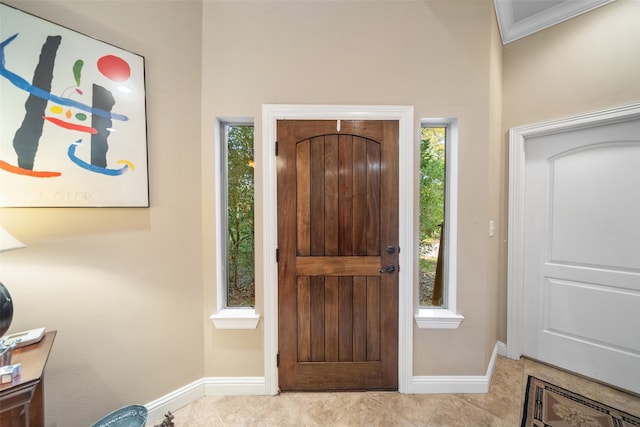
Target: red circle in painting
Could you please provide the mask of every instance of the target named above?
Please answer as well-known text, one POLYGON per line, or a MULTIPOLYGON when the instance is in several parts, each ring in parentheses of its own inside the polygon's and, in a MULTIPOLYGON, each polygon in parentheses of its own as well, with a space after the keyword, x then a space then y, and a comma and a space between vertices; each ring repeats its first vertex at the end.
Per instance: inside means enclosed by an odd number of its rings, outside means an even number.
POLYGON ((112 80, 118 82, 123 82, 129 79, 131 72, 129 64, 121 58, 113 55, 107 55, 100 58, 97 62, 97 66, 99 70, 103 75, 112 80))

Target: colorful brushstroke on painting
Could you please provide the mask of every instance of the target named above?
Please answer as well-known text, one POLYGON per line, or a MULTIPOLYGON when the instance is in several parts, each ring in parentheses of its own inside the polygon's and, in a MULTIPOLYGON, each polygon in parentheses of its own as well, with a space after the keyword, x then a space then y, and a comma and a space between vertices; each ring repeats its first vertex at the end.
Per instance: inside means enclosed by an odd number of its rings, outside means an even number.
MULTIPOLYGON (((93 84, 93 105, 91 106, 63 97, 59 97, 50 93, 56 54, 61 41, 61 36, 49 36, 42 47, 37 65, 34 72, 32 84, 7 69, 4 51, 5 46, 18 37, 17 33, 0 44, 0 74, 17 87, 30 94, 25 106, 25 115, 21 126, 16 132, 13 143, 18 159, 18 169, 33 171, 35 159, 45 120, 63 128, 92 134, 91 163, 77 162, 77 158, 72 158, 76 164, 88 170, 100 173, 106 168, 106 153, 108 149, 108 129, 112 126, 111 117, 120 120, 127 120, 127 116, 110 113, 115 101, 110 91, 98 85, 93 84), (72 123, 55 117, 45 116, 45 111, 48 101, 81 109, 93 113, 92 127, 72 123)), ((98 59, 97 67, 104 75, 115 81, 126 81, 130 75, 130 66, 122 59, 112 54, 98 59)), ((80 72, 83 64, 83 60, 76 60, 72 69, 76 82, 80 84, 80 72)), ((52 110, 62 112, 62 107, 52 110)), ((6 162, 2 162, 0 166, 1 169, 6 162)), ((11 168, 10 172, 17 169, 11 168)))

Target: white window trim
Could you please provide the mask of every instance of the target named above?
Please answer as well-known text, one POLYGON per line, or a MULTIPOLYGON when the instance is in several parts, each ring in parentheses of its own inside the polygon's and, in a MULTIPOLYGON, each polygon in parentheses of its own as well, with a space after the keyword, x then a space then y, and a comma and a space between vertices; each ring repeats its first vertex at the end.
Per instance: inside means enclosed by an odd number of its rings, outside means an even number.
MULTIPOLYGON (((325 105, 292 105, 266 104, 262 107, 262 146, 272 148, 276 138, 277 120, 291 119, 310 120, 399 120, 399 164, 412 164, 415 156, 415 138, 413 106, 325 105)), ((278 312, 277 265, 275 261, 274 251, 277 246, 276 161, 275 155, 265 154, 261 159, 263 187, 263 233, 262 240, 264 299, 264 351, 265 393, 275 395, 278 391, 278 371, 276 365, 276 357, 278 349, 278 312)), ((413 340, 413 327, 412 323, 414 290, 412 250, 400 251, 399 263, 403 268, 399 275, 398 368, 398 392, 403 393, 412 393, 413 340), (409 272, 405 277, 404 271, 409 272)), ((414 177, 412 168, 400 168, 399 183, 400 189, 399 196, 400 218, 399 247, 414 248, 414 218, 413 199, 414 177)), ((274 153, 267 148, 262 153, 274 153)))
POLYGON ((260 315, 256 313, 254 308, 223 308, 216 313, 211 315, 210 319, 213 323, 216 329, 256 329, 260 319, 260 315))
POLYGON ((224 193, 219 182, 225 165, 223 165, 224 158, 220 155, 223 142, 222 137, 222 127, 224 123, 239 123, 254 124, 253 118, 224 117, 216 120, 214 126, 214 135, 215 151, 214 170, 216 182, 215 191, 215 200, 216 212, 215 216, 216 238, 216 265, 219 266, 216 270, 217 304, 217 311, 209 317, 216 329, 255 329, 259 323, 260 315, 256 313, 255 308, 226 307, 226 256, 226 242, 223 241, 222 236, 226 236, 226 225, 224 220, 225 216, 221 212, 221 207, 226 205, 223 201, 224 193))
MULTIPOLYGON (((419 329, 457 329, 465 317, 457 313, 457 277, 456 273, 457 235, 458 154, 458 126, 457 119, 421 119, 421 127, 446 127, 445 145, 446 153, 446 186, 445 203, 446 207, 445 232, 444 262, 443 269, 445 288, 444 308, 428 308, 418 306, 417 311, 414 317, 419 329)), ((417 261, 418 251, 416 238, 414 270, 414 280, 417 284, 419 264, 417 261)), ((419 147, 414 162, 414 168, 419 171, 420 166, 419 147)), ((419 206, 419 188, 416 188, 417 198, 415 206, 419 206)), ((418 177, 418 172, 413 175, 418 177)))

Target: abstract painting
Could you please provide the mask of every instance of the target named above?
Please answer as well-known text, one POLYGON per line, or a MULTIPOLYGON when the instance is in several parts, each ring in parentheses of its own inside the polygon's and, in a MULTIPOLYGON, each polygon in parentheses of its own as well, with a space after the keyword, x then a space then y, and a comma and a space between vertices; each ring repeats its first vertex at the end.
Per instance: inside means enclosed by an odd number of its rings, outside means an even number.
POLYGON ((143 57, 0 3, 0 207, 149 207, 145 94, 143 57))

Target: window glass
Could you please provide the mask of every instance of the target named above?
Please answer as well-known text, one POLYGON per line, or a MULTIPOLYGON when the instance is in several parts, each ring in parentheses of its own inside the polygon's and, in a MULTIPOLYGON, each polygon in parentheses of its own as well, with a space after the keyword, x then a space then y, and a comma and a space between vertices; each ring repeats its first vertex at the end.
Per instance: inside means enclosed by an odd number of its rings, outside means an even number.
POLYGON ((225 123, 222 128, 224 142, 222 146, 226 151, 223 155, 226 160, 226 270, 227 295, 226 302, 227 307, 253 307, 255 299, 254 234, 254 125, 225 123))
POLYGON ((445 181, 446 127, 421 127, 420 156, 420 185, 419 256, 419 306, 440 307, 444 305, 445 286, 444 273, 444 250, 445 238, 444 231, 445 209, 445 181))

